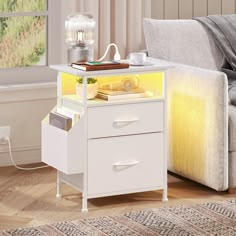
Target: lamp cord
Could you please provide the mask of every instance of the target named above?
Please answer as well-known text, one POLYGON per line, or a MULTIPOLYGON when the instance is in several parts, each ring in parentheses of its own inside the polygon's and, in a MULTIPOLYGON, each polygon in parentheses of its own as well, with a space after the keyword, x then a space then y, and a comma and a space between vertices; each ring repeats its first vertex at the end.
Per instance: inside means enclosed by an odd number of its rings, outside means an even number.
POLYGON ((96 61, 100 61, 104 60, 105 56, 106 57, 109 50, 111 46, 114 46, 116 51, 114 56, 114 60, 116 61, 120 61, 121 60, 121 56, 120 56, 118 48, 116 44, 114 43, 110 43, 112 44, 109 44, 103 56, 99 59, 96 61))
POLYGON ((35 170, 50 167, 47 165, 42 166, 38 167, 30 168, 25 168, 18 166, 15 162, 13 158, 12 151, 11 143, 9 137, 4 137, 8 144, 10 157, 12 163, 14 167, 20 170, 35 170))

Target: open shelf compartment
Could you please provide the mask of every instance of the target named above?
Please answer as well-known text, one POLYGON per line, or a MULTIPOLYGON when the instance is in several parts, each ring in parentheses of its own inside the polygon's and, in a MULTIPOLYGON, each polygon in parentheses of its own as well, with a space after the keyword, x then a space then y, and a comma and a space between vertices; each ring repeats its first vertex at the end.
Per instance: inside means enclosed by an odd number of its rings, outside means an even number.
POLYGON ((73 127, 68 131, 63 130, 49 124, 48 115, 42 122, 42 161, 62 172, 66 174, 78 174, 84 172, 84 162, 86 142, 84 132, 84 119, 82 116, 79 121, 73 125, 73 127))
MULTIPOLYGON (((130 98, 126 99, 118 100, 107 101, 102 99, 96 98, 87 100, 87 106, 94 106, 114 104, 127 103, 134 101, 141 102, 156 100, 163 100, 165 95, 164 86, 164 76, 163 72, 146 72, 148 73, 136 74, 126 74, 111 76, 93 76, 97 79, 98 87, 98 91, 103 90, 110 87, 111 84, 119 90, 119 84, 122 84, 122 81, 129 79, 134 80, 132 81, 138 80, 138 88, 144 90, 145 96, 141 98, 130 98)), ((60 96, 65 103, 69 100, 74 101, 78 104, 83 105, 82 98, 76 94, 76 87, 77 81, 79 77, 70 74, 62 73, 61 78, 61 92, 60 96)))

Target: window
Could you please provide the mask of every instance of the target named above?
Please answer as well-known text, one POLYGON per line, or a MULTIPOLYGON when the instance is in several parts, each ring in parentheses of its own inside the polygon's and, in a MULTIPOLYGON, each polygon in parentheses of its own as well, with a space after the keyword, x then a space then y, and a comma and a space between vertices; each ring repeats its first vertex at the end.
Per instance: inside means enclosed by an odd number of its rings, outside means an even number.
POLYGON ((0 0, 0 84, 11 83, 19 83, 45 81, 56 79, 48 67, 49 64, 59 63, 61 58, 60 53, 60 45, 62 44, 61 37, 62 22, 60 18, 61 16, 61 0, 0 0))
POLYGON ((47 43, 47 37, 46 33, 47 23, 47 0, 0 0, 0 52, 1 50, 0 59, 0 68, 10 68, 30 66, 35 66, 46 65, 47 43))

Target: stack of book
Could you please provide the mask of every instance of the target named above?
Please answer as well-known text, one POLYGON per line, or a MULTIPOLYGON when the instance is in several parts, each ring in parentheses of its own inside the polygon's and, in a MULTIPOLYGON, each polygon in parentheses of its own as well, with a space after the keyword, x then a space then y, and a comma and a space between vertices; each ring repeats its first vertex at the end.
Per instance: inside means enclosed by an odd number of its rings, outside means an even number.
POLYGON ((119 90, 111 90, 99 89, 98 91, 97 98, 109 101, 119 100, 126 99, 142 98, 146 97, 146 94, 144 89, 142 88, 138 88, 127 91, 119 90))

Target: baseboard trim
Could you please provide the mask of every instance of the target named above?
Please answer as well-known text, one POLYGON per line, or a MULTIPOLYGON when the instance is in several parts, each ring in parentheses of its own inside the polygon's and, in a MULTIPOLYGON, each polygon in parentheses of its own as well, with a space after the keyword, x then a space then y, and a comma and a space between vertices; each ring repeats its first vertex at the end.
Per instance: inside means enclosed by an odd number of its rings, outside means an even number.
MULTIPOLYGON (((41 162, 41 148, 39 147, 28 147, 24 148, 17 148, 12 151, 13 158, 15 162, 17 165, 26 164, 30 164, 37 163, 41 162)), ((12 163, 11 163, 9 151, 5 150, 0 153, 0 167, 7 166, 12 166, 12 163)))
MULTIPOLYGON (((37 145, 38 146, 32 146, 22 147, 12 148, 12 152, 18 152, 25 151, 36 150, 41 149, 41 146, 37 145)), ((9 153, 9 149, 7 143, 4 148, 0 149, 0 155, 3 153, 9 153)))

